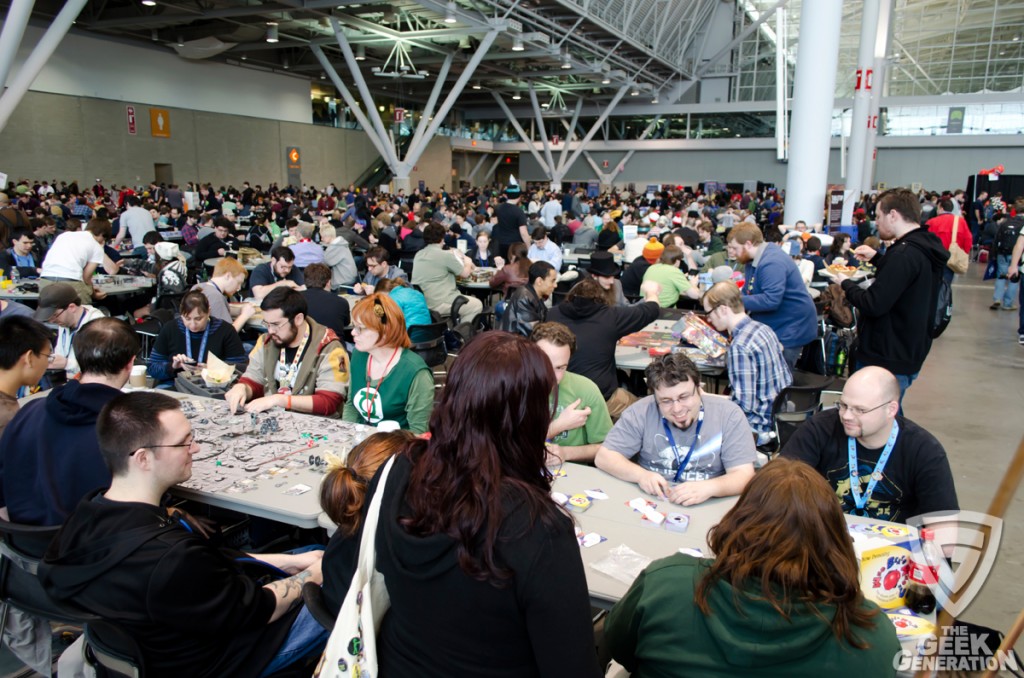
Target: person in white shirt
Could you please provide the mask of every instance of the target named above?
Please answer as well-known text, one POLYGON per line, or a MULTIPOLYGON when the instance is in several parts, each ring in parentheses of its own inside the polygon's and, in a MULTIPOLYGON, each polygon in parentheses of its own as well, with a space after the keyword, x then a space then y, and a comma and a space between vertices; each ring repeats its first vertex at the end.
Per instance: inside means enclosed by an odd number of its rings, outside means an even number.
POLYGON ((103 246, 111 235, 111 223, 104 219, 93 218, 84 231, 66 232, 56 238, 48 251, 43 261, 39 284, 43 288, 53 282, 66 282, 74 287, 83 303, 90 303, 93 298, 93 289, 91 279, 98 266, 103 265, 107 273, 116 273, 118 267, 105 256, 103 246))
POLYGON ((89 305, 83 304, 76 289, 68 283, 55 283, 46 287, 40 292, 37 309, 34 315, 35 319, 41 322, 55 324, 59 328, 52 361, 49 366, 52 369, 64 369, 69 379, 75 377, 80 371, 72 345, 75 334, 86 324, 96 319, 106 317, 102 311, 89 305))
POLYGON ((527 255, 531 262, 541 261, 545 261, 551 264, 557 272, 561 270, 562 262, 562 251, 555 243, 551 241, 544 227, 537 227, 531 234, 532 242, 527 255))
POLYGON ((539 212, 541 220, 548 230, 554 228, 555 224, 555 217, 563 215, 563 209, 560 201, 556 199, 555 193, 551 193, 548 201, 541 207, 539 212))
POLYGON ((149 232, 157 230, 151 213, 142 207, 140 199, 136 196, 129 196, 127 200, 128 208, 120 215, 120 227, 112 245, 116 249, 127 236, 136 247, 141 247, 144 236, 149 232))

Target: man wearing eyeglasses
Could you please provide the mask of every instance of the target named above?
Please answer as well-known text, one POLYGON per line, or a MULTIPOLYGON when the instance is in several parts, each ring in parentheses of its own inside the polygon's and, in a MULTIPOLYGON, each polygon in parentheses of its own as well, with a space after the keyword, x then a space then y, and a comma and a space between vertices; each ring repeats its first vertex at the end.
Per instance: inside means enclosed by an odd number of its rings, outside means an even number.
POLYGON ((81 369, 75 355, 73 344, 74 337, 87 324, 98 319, 106 317, 101 310, 90 305, 82 303, 78 290, 69 283, 54 283, 45 287, 40 291, 37 308, 33 317, 40 322, 54 324, 59 328, 50 369, 64 369, 69 378, 76 376, 81 369))
POLYGON ((55 388, 44 398, 40 397, 26 404, 8 424, 0 441, 0 507, 0 514, 16 523, 49 526, 62 524, 81 498, 90 492, 108 485, 111 478, 101 458, 95 431, 96 420, 103 406, 118 394, 127 382, 139 348, 137 336, 129 326, 119 319, 102 318, 86 324, 74 337, 73 346, 80 359, 81 377, 55 388))
POLYGON ((192 477, 192 456, 199 448, 178 401, 160 393, 137 392, 117 395, 102 411, 96 424, 100 450, 111 477, 109 488, 82 499, 53 541, 39 568, 39 579, 52 598, 69 601, 122 628, 136 641, 150 673, 178 676, 258 676, 271 674, 323 648, 327 634, 301 604, 301 587, 306 582, 321 583, 321 552, 251 555, 214 547, 185 515, 168 513, 160 501, 169 488, 192 477), (242 570, 242 562, 259 560, 282 578, 262 586, 242 570))
POLYGON ((898 415, 900 387, 896 377, 884 368, 872 366, 856 371, 847 381, 837 408, 822 411, 800 426, 783 448, 781 455, 810 464, 830 482, 845 512, 893 522, 905 522, 912 517, 932 512, 958 510, 957 496, 947 456, 941 444, 934 436, 910 420, 898 415))
POLYGON ((224 396, 232 414, 243 407, 248 412, 261 412, 275 407, 327 416, 337 416, 344 399, 349 379, 349 363, 348 356, 335 332, 309 318, 307 302, 300 292, 281 286, 270 292, 261 303, 265 334, 259 338, 250 355, 250 362, 244 375, 224 396))
POLYGON ((654 358, 645 370, 646 381, 654 394, 641 399, 626 409, 598 450, 595 462, 597 467, 622 480, 638 484, 643 491, 681 505, 695 505, 714 497, 738 495, 754 475, 755 447, 752 432, 741 409, 724 397, 703 394, 700 388, 700 376, 696 365, 682 353, 654 358))

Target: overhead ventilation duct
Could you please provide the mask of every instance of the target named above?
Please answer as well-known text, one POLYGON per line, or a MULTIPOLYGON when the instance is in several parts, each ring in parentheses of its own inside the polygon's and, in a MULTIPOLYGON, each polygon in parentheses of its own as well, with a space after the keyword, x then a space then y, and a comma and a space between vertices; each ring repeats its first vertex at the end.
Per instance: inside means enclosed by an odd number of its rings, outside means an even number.
POLYGON ((218 55, 235 47, 239 43, 230 43, 224 42, 213 36, 181 42, 171 45, 180 57, 196 60, 207 59, 218 55))

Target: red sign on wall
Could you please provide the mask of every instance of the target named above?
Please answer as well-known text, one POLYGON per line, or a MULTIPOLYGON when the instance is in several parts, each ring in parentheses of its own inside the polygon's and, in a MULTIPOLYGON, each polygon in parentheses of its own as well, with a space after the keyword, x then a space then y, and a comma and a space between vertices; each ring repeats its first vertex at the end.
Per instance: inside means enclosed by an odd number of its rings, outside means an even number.
POLYGON ((128 105, 126 109, 128 132, 131 135, 136 135, 137 132, 135 110, 133 106, 128 105))
POLYGON ((400 123, 404 122, 405 108, 395 108, 394 113, 394 120, 396 123, 400 123))

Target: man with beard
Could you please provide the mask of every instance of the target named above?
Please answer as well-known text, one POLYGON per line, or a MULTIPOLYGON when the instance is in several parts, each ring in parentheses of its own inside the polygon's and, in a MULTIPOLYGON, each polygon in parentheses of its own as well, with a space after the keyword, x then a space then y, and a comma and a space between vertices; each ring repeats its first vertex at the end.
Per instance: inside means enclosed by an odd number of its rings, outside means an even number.
POLYGON ((644 491, 680 505, 695 505, 714 497, 739 495, 754 476, 755 447, 751 430, 741 409, 724 397, 701 393, 699 371, 694 363, 681 352, 652 359, 645 372, 646 381, 654 394, 641 399, 626 409, 598 450, 595 461, 597 467, 622 480, 635 483, 644 491))
POLYGON ((275 289, 263 299, 261 307, 266 334, 260 337, 250 355, 250 362, 244 375, 224 396, 232 414, 244 405, 246 412, 260 412, 274 407, 327 416, 337 416, 343 401, 349 379, 348 356, 335 333, 308 317, 307 302, 300 293, 287 287, 275 289))

